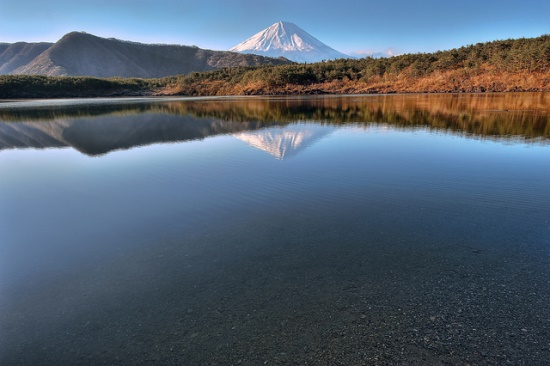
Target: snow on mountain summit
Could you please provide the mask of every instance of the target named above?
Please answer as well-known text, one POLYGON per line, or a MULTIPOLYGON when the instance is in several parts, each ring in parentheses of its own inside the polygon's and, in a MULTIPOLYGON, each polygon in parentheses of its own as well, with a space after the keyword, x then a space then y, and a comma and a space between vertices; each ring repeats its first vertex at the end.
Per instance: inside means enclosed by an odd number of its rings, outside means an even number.
POLYGON ((265 29, 239 44, 230 49, 230 51, 244 53, 250 53, 265 56, 276 57, 283 56, 293 61, 302 62, 318 62, 324 60, 343 58, 349 58, 349 56, 339 52, 323 43, 293 23, 280 21, 265 29))

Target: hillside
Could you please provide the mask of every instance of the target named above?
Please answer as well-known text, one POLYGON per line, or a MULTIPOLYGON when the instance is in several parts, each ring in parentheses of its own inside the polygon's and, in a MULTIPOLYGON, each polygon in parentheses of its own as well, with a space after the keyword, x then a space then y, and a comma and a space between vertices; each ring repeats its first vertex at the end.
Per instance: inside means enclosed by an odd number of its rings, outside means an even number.
POLYGON ((13 44, 5 43, 0 43, 0 74, 9 74, 18 68, 28 64, 29 63, 54 44, 52 43, 34 43, 18 42, 13 44))
POLYGON ((550 35, 535 38, 498 41, 477 44, 447 51, 428 53, 409 54, 387 58, 342 59, 311 64, 296 64, 271 67, 227 69, 199 74, 193 74, 179 78, 180 93, 184 95, 273 94, 367 93, 424 92, 459 92, 550 91, 550 35))
POLYGON ((0 98, 37 97, 71 97, 133 95, 178 95, 201 96, 230 95, 263 95, 383 93, 424 93, 437 92, 441 93, 539 91, 550 91, 550 35, 534 38, 487 42, 451 50, 432 53, 409 54, 387 58, 342 59, 310 64, 268 65, 253 67, 224 67, 218 70, 203 72, 193 72, 187 75, 162 79, 133 80, 123 79, 114 80, 73 78, 49 78, 34 76, 0 76, 0 98))
POLYGON ((106 78, 111 77, 125 77, 154 78, 185 74, 195 71, 205 71, 228 67, 288 64, 289 60, 279 59, 273 59, 255 55, 245 55, 231 52, 206 50, 191 46, 169 45, 145 44, 98 37, 87 33, 73 32, 66 35, 31 61, 9 72, 18 75, 76 76, 89 76, 106 78))

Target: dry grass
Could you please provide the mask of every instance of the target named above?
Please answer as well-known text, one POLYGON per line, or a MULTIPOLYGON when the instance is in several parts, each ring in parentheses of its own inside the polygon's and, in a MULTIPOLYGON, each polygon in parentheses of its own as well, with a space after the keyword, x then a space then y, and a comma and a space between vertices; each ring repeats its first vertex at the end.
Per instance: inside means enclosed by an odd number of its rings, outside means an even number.
POLYGON ((512 73, 496 72, 487 66, 475 72, 463 69, 438 72, 422 77, 413 77, 405 73, 392 77, 376 77, 367 81, 335 80, 329 82, 304 85, 296 84, 287 84, 283 86, 271 86, 261 81, 251 81, 232 85, 223 81, 199 82, 177 87, 173 86, 163 91, 164 94, 203 95, 280 95, 303 94, 350 94, 403 93, 443 93, 498 92, 550 91, 550 71, 536 73, 524 71, 512 73))

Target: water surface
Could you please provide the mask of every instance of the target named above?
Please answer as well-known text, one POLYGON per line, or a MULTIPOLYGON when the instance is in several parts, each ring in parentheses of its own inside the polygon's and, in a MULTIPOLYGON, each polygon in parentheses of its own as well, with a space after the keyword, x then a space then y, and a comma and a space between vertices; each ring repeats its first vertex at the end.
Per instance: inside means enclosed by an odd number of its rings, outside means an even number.
POLYGON ((526 94, 373 96, 359 97, 177 99, 29 102, 0 104, 0 290, 0 365, 39 364, 194 364, 507 364, 544 365, 550 357, 550 94, 526 94))

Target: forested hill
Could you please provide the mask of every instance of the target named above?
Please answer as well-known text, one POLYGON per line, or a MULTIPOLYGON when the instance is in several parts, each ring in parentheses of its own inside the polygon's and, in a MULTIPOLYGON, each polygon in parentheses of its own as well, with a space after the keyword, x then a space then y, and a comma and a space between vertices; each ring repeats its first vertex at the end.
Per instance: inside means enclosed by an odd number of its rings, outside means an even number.
POLYGON ((273 95, 339 93, 454 92, 550 91, 550 34, 535 38, 497 41, 467 46, 452 50, 430 53, 409 54, 387 58, 342 59, 311 64, 296 64, 273 66, 243 67, 227 67, 214 71, 193 73, 176 77, 152 80, 146 79, 121 79, 115 80, 87 78, 52 78, 29 76, 0 76, 0 98, 35 97, 73 97, 123 95, 273 95))
POLYGON ((326 93, 357 92, 361 93, 378 92, 462 92, 550 90, 550 35, 545 35, 537 38, 497 41, 467 46, 452 50, 429 53, 408 54, 387 58, 343 59, 312 64, 297 64, 272 67, 225 69, 213 72, 193 74, 180 78, 180 86, 182 94, 249 94, 326 93))

